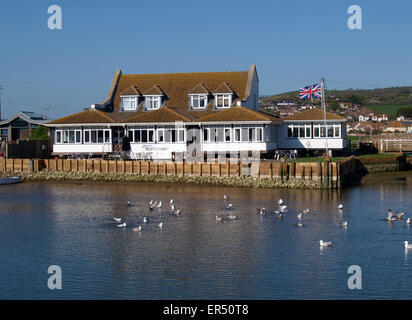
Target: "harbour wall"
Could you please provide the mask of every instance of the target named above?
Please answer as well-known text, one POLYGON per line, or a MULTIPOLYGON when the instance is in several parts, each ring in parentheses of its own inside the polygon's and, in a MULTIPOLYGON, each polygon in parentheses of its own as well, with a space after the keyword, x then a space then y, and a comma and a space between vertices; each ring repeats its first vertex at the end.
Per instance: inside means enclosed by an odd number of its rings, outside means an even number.
POLYGON ((265 161, 246 163, 228 161, 220 163, 193 163, 168 161, 164 162, 150 161, 134 161, 91 159, 10 159, 0 158, 0 173, 11 174, 40 172, 49 173, 55 172, 78 173, 90 173, 94 173, 100 177, 113 174, 118 176, 125 175, 199 177, 231 178, 232 180, 249 178, 268 181, 270 186, 306 188, 324 188, 337 189, 349 184, 363 172, 359 167, 359 161, 352 156, 336 162, 325 161, 321 162, 297 162, 265 161))

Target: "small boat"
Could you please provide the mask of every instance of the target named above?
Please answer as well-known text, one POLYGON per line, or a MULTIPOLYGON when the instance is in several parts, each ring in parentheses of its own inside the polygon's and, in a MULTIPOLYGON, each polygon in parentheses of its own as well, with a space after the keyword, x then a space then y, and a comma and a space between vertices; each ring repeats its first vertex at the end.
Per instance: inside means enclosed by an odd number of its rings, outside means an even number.
POLYGON ((22 182, 21 178, 20 176, 17 176, 13 177, 8 177, 0 178, 0 185, 13 184, 22 182))

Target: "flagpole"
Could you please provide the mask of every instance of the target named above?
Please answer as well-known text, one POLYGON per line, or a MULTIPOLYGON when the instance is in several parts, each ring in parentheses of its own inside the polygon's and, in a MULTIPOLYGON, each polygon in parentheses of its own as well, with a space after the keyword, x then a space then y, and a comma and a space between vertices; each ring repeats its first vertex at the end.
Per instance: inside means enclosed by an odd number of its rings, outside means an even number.
POLYGON ((321 102, 323 109, 324 113, 325 131, 325 142, 326 156, 329 156, 328 143, 328 130, 326 116, 326 108, 325 97, 324 82, 324 78, 323 76, 321 80, 322 84, 322 97, 321 102))

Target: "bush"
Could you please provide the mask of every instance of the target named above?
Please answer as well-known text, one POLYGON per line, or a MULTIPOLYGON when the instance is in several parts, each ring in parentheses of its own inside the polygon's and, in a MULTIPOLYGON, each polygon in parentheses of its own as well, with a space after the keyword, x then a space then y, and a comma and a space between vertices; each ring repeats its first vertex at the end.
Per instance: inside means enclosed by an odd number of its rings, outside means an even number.
POLYGON ((46 127, 40 126, 35 129, 31 130, 31 133, 29 139, 32 140, 48 140, 49 138, 48 134, 48 130, 46 127))

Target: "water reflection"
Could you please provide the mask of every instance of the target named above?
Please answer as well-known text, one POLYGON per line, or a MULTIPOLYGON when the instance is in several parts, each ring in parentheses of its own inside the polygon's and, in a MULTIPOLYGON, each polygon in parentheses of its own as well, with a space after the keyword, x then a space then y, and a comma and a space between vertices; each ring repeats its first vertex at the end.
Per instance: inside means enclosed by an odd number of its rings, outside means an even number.
POLYGON ((311 190, 251 189, 191 185, 119 184, 28 183, 2 188, 0 195, 0 298, 55 298, 45 285, 47 267, 51 264, 61 264, 65 276, 64 289, 58 298, 78 298, 201 299, 216 298, 243 299, 411 298, 410 277, 405 277, 405 268, 408 264, 408 252, 400 253, 402 242, 411 238, 410 227, 403 221, 388 222, 384 220, 388 207, 394 209, 411 207, 411 185, 409 181, 400 185, 397 181, 380 178, 363 186, 339 191, 311 190), (368 286, 356 293, 347 289, 347 267, 353 264, 360 265, 368 279, 368 286), (274 210, 280 197, 288 204, 288 212, 282 220, 271 213, 261 217, 255 213, 258 206, 274 210), (234 213, 240 219, 217 222, 214 215, 225 215, 223 194, 229 194, 234 213), (162 201, 164 209, 148 211, 149 200, 162 201), (310 213, 302 217, 303 227, 297 227, 297 212, 309 207, 310 213), (174 216, 168 208, 171 197, 183 214, 174 216), (128 225, 127 229, 118 228, 112 216, 124 218, 128 225), (332 247, 324 248, 319 246, 319 239, 333 241, 332 247), (133 232, 132 227, 142 225, 142 232, 133 232), (337 209, 339 202, 345 204, 342 212, 337 209), (142 224, 144 215, 149 217, 148 224, 142 224), (17 274, 9 275, 9 269, 18 270, 17 274), (342 226, 342 221, 348 221, 348 228, 342 226), (157 227, 161 220, 164 228, 157 227), (129 200, 134 206, 127 206, 129 200))

